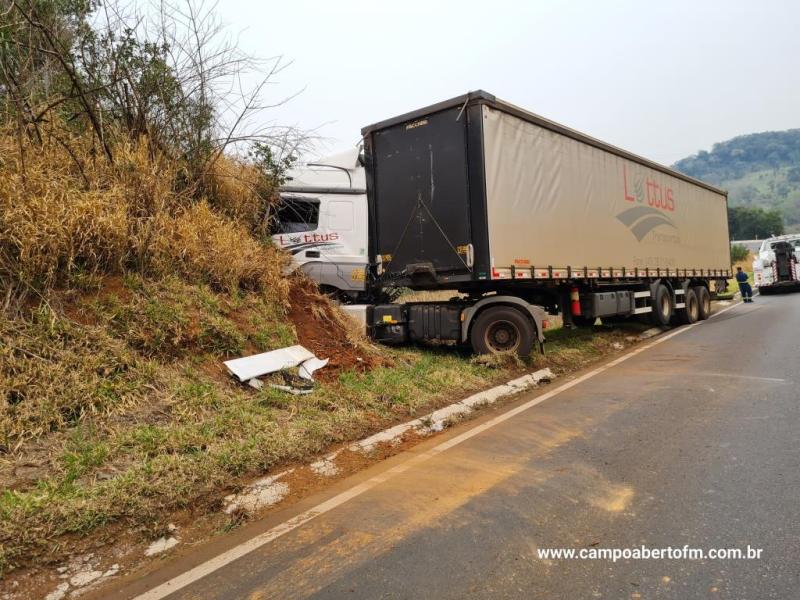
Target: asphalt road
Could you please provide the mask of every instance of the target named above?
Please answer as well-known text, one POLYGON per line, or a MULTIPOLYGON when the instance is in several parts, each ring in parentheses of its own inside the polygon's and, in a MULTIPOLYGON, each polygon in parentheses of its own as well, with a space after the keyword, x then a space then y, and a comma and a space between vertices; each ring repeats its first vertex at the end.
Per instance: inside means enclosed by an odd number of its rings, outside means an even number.
MULTIPOLYGON (((798 389, 800 358, 800 296, 774 296, 736 307, 626 360, 390 478, 360 495, 169 596, 173 599, 360 598, 800 598, 800 396, 798 389), (760 559, 544 560, 537 553, 543 548, 640 548, 761 548, 760 559)), ((480 424, 480 420, 459 427, 339 486, 338 491, 397 466, 429 448, 480 424)), ((161 572, 127 589, 120 597, 130 597, 165 578, 161 572)))

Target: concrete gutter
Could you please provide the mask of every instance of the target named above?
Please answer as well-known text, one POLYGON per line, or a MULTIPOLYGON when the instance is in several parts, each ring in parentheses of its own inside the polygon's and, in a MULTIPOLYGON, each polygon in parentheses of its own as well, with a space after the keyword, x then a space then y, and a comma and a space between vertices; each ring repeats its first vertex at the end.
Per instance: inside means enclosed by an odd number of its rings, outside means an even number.
MULTIPOLYGON (((391 427, 345 447, 352 452, 370 453, 380 444, 398 444, 406 433, 413 432, 419 435, 428 435, 440 431, 478 409, 495 403, 500 399, 522 392, 543 382, 551 381, 556 376, 547 368, 534 372, 472 395, 462 400, 439 409, 419 418, 391 427)), ((226 497, 224 511, 229 514, 241 510, 252 514, 281 501, 289 492, 289 483, 280 480, 294 470, 290 469, 256 481, 239 492, 226 497)), ((336 465, 336 458, 343 449, 340 449, 308 465, 314 473, 328 477, 335 476, 340 471, 336 465)))
POLYGON ((378 444, 397 441, 407 432, 413 430, 423 435, 442 430, 448 425, 472 412, 482 406, 490 405, 507 396, 519 393, 542 382, 551 380, 555 378, 554 374, 546 368, 478 393, 419 418, 379 432, 367 438, 350 445, 348 450, 355 451, 368 452, 374 449, 378 444))

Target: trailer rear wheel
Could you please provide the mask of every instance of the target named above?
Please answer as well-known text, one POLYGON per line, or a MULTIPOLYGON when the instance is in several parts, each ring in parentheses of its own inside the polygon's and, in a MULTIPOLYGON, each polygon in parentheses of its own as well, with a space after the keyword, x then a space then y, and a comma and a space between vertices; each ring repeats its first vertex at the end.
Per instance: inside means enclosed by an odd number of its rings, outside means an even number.
POLYGON ((697 322, 699 318, 699 303, 698 298, 694 289, 688 288, 686 291, 684 299, 685 306, 677 311, 679 322, 683 324, 691 324, 697 322))
POLYGON ((711 298, 708 289, 704 286, 695 286, 694 289, 698 302, 698 314, 699 320, 705 320, 709 318, 711 314, 711 298))
POLYGON ((485 310, 479 314, 471 330, 470 339, 473 350, 479 354, 514 352, 523 357, 528 356, 532 350, 536 334, 535 329, 530 320, 517 309, 506 306, 497 306, 485 310))
POLYGON ((668 326, 673 315, 674 309, 671 291, 663 284, 659 284, 654 295, 651 316, 651 322, 657 326, 668 326))

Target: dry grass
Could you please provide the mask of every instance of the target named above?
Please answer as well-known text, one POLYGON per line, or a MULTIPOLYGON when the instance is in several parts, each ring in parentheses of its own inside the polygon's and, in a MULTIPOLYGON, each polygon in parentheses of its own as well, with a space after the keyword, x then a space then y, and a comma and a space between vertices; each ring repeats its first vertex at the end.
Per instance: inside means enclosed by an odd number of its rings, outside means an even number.
POLYGON ((213 205, 196 196, 196 190, 183 184, 180 166, 151 155, 145 142, 117 147, 115 165, 91 160, 91 152, 77 135, 69 144, 82 153, 83 170, 79 169, 62 146, 52 143, 24 148, 24 160, 10 131, 0 131, 0 276, 6 284, 43 293, 55 287, 74 286, 75 281, 103 273, 119 273, 130 268, 156 277, 176 273, 192 281, 201 281, 221 290, 266 290, 285 300, 288 290, 282 274, 284 263, 279 252, 251 235, 258 210, 264 211, 264 203, 241 178, 254 176, 254 169, 225 158, 218 169, 234 172, 229 176, 209 174, 213 205))
POLYGON ((161 274, 177 271, 189 281, 201 281, 217 289, 233 291, 241 288, 254 291, 267 290, 279 298, 286 298, 288 291, 287 279, 282 276, 282 269, 286 262, 285 256, 272 246, 256 241, 244 227, 220 217, 207 202, 203 201, 180 210, 176 216, 162 216, 163 224, 158 235, 151 244, 149 266, 151 271, 161 274))
POLYGON ((103 171, 88 173, 97 184, 87 187, 71 165, 68 156, 54 148, 54 152, 28 153, 23 171, 21 159, 8 132, 0 132, 0 263, 3 278, 42 288, 53 286, 76 270, 119 269, 126 258, 130 225, 124 185, 108 182, 103 171))
POLYGON ((0 455, 13 453, 26 441, 74 426, 88 418, 106 416, 114 412, 127 409, 141 401, 157 383, 149 374, 148 366, 122 342, 111 337, 102 328, 82 327, 57 316, 44 305, 26 321, 0 318, 0 336, 3 340, 0 350, 0 399, 4 399, 0 415, 0 455))
POLYGON ((229 219, 246 227, 252 232, 263 234, 265 209, 273 200, 273 190, 265 187, 263 178, 253 166, 222 156, 214 163, 206 177, 205 186, 210 200, 215 208, 229 219))
POLYGON ((201 288, 179 308, 177 316, 163 321, 163 314, 175 314, 171 302, 184 288, 139 290, 135 281, 114 298, 87 299, 79 316, 83 321, 92 318, 103 325, 82 324, 49 314, 43 322, 19 322, 2 332, 12 334, 13 347, 0 355, 0 377, 9 385, 0 392, 17 398, 15 405, 3 408, 0 424, 6 444, 0 455, 0 573, 38 557, 57 558, 68 548, 51 544, 63 534, 88 534, 107 523, 122 522, 131 528, 149 532, 173 511, 191 505, 196 511, 214 510, 222 496, 243 478, 254 477, 285 461, 306 459, 334 443, 358 438, 381 424, 415 414, 456 394, 480 387, 502 375, 447 351, 392 350, 393 365, 362 372, 347 370, 320 386, 313 394, 299 399, 274 390, 256 391, 235 383, 220 366, 219 344, 265 345, 292 343, 273 329, 282 322, 267 313, 274 308, 227 304, 229 296, 201 288), (206 333, 189 337, 175 323, 192 313, 206 324, 206 333), (150 337, 163 324, 170 328, 157 340, 150 337))

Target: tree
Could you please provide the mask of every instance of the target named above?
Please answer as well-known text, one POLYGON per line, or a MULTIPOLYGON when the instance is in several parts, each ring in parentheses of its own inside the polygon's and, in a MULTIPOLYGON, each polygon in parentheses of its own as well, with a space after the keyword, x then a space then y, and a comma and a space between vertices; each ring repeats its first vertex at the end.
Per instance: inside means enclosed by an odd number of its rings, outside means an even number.
MULTIPOLYGON (((41 141, 43 135, 54 136, 66 145, 72 132, 91 131, 100 154, 113 164, 115 140, 144 138, 153 152, 181 162, 186 172, 185 181, 202 193, 204 177, 226 150, 247 155, 247 147, 257 143, 295 149, 305 136, 290 127, 280 127, 256 116, 264 110, 285 103, 289 98, 266 101, 267 84, 288 64, 280 56, 258 61, 240 50, 202 0, 161 0, 156 11, 142 12, 135 3, 121 0, 0 0, 0 123, 16 125, 21 135, 41 141)), ((80 153, 72 152, 75 162, 80 153)))
POLYGON ((774 209, 768 210, 758 207, 728 207, 729 232, 732 240, 761 239, 783 234, 784 230, 783 218, 781 212, 774 209))
POLYGON ((749 250, 745 246, 738 244, 732 244, 731 247, 731 262, 734 263, 742 261, 746 259, 749 255, 749 250))

